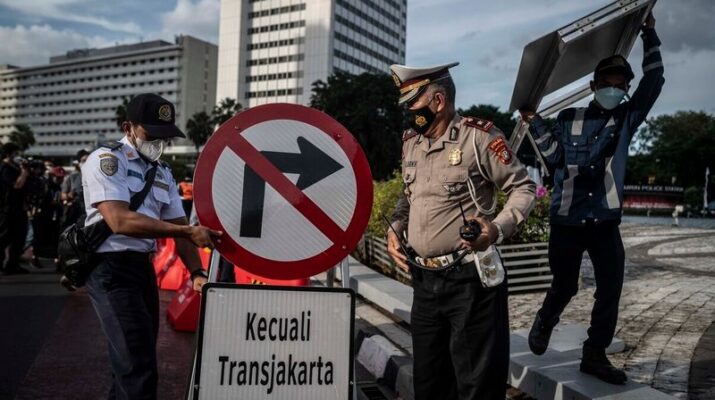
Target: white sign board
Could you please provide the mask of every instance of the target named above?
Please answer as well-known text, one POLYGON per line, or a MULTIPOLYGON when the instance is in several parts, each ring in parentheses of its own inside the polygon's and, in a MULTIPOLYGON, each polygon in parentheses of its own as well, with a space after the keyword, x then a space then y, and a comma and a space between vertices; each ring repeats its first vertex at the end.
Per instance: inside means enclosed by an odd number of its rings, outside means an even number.
POLYGON ((256 399, 327 400, 352 399, 354 303, 354 292, 349 289, 337 289, 216 284, 211 283, 204 286, 199 331, 198 354, 194 384, 194 399, 256 399))

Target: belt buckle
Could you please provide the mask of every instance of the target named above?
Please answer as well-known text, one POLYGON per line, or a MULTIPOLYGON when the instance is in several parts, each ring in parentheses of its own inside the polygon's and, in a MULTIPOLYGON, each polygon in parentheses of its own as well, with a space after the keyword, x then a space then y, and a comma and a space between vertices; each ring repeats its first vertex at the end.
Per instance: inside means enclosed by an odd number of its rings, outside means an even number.
POLYGON ((435 257, 431 258, 426 258, 424 262, 424 265, 429 268, 438 268, 442 266, 438 259, 435 257))

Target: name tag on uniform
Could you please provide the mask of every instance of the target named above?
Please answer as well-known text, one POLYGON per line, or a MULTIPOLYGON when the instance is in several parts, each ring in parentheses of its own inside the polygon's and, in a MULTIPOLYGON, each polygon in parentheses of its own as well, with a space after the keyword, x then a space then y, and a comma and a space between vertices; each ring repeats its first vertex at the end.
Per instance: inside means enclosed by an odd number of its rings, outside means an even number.
POLYGON ((155 181, 153 185, 168 192, 169 190, 169 185, 163 182, 157 181, 155 181))
POLYGON ((134 177, 139 179, 142 181, 144 181, 144 176, 139 172, 135 171, 131 169, 128 169, 128 176, 130 177, 134 177))

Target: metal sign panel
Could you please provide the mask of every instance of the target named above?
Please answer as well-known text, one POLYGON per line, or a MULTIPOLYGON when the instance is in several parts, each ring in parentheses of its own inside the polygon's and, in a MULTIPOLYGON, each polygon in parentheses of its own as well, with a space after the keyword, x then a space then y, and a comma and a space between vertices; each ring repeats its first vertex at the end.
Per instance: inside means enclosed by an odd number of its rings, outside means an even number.
POLYGON ((578 20, 544 36, 528 44, 524 49, 520 66, 510 105, 510 112, 521 109, 537 110, 543 97, 579 79, 592 73, 599 61, 616 53, 628 57, 645 18, 657 0, 621 0, 610 4, 578 20))
POLYGON ((274 279, 294 279, 312 276, 336 265, 356 247, 367 225, 372 206, 372 179, 367 159, 354 137, 338 122, 316 109, 294 104, 271 104, 253 108, 238 114, 220 127, 207 143, 197 163, 194 184, 194 199, 200 223, 225 233, 216 247, 229 261, 253 274, 274 279))
POLYGON ((193 394, 193 399, 213 399, 330 400, 353 399, 353 323, 355 307, 354 292, 348 289, 304 288, 219 284, 209 283, 204 286, 193 394))

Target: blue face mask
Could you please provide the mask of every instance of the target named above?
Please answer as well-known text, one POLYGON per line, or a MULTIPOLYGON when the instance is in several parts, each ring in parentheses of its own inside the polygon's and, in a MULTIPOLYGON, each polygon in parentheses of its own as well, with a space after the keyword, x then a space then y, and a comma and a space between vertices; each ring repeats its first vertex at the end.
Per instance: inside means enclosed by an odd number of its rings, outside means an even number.
POLYGON ((614 87, 605 87, 607 88, 602 88, 595 91, 595 99, 599 105, 606 109, 611 110, 618 106, 626 94, 626 92, 622 89, 614 87))

